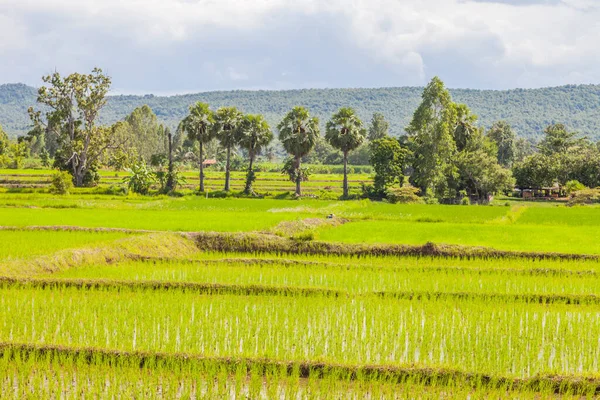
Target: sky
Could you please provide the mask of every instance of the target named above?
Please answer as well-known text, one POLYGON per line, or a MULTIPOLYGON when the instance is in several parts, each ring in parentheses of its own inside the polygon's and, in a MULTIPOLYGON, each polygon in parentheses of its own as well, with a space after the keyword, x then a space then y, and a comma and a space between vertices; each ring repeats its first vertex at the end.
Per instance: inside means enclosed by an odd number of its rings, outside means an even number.
POLYGON ((124 94, 176 94, 213 90, 423 86, 436 74, 450 87, 482 89, 530 88, 574 84, 600 83, 600 0, 0 0, 0 83, 24 83, 35 86, 41 85, 41 76, 57 70, 61 73, 88 72, 97 65, 113 78, 112 92, 124 94))

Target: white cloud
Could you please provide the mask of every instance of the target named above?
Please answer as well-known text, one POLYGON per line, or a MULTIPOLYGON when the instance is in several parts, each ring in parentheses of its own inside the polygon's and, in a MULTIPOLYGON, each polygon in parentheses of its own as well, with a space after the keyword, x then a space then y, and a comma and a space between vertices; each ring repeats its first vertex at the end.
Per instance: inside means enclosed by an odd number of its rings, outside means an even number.
POLYGON ((146 78, 146 88, 167 91, 224 87, 304 87, 314 81, 329 86, 407 85, 423 84, 432 74, 438 74, 452 86, 481 86, 496 87, 537 86, 600 81, 600 56, 597 47, 600 36, 600 2, 595 0, 436 0, 311 0, 0 0, 0 52, 12 62, 0 64, 0 76, 29 83, 55 67, 70 71, 102 64, 124 88, 139 92, 146 78), (208 76, 205 83, 197 76, 199 69, 208 76))

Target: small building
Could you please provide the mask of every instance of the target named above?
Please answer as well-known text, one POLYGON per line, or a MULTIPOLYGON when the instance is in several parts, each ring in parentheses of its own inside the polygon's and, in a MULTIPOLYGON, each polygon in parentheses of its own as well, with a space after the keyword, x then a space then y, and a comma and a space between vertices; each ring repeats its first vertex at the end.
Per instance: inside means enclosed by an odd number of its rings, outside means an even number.
POLYGON ((203 166, 206 167, 211 166, 217 164, 217 161, 214 159, 207 159, 202 162, 203 166))

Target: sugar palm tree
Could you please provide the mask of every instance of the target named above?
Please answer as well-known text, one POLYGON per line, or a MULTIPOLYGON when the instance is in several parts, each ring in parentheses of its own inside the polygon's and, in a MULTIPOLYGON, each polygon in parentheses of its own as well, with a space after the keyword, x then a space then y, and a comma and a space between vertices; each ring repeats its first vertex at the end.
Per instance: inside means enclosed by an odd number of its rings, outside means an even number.
POLYGON ((230 166, 231 152, 232 148, 238 144, 238 136, 237 132, 243 120, 243 114, 235 107, 220 107, 215 114, 214 132, 222 147, 226 149, 225 182, 224 191, 230 191, 230 166))
POLYGON ((343 152, 343 169, 344 173, 343 184, 343 196, 348 198, 348 188, 347 169, 348 153, 357 148, 362 144, 365 138, 366 132, 361 121, 352 108, 341 108, 337 113, 333 115, 326 125, 326 133, 325 138, 333 147, 343 152))
POLYGON ((294 166, 295 172, 294 177, 296 185, 296 196, 301 196, 301 183, 302 179, 301 166, 301 158, 307 155, 314 147, 320 135, 319 124, 319 120, 315 117, 311 117, 307 109, 303 107, 297 106, 292 109, 283 119, 278 125, 279 135, 279 139, 286 151, 294 157, 294 166))
POLYGON ((189 107, 189 114, 181 122, 181 128, 183 132, 185 132, 190 140, 199 142, 199 157, 198 161, 199 167, 199 177, 200 181, 199 192, 205 192, 204 181, 204 177, 203 164, 204 160, 203 145, 209 142, 214 137, 212 127, 215 121, 214 112, 210 109, 208 104, 199 102, 189 107))
POLYGON ((253 192, 252 184, 255 179, 255 175, 253 169, 253 164, 256 157, 264 147, 268 145, 273 140, 273 134, 265 118, 261 115, 245 115, 238 131, 238 144, 248 152, 249 162, 244 193, 248 194, 252 194, 253 192))

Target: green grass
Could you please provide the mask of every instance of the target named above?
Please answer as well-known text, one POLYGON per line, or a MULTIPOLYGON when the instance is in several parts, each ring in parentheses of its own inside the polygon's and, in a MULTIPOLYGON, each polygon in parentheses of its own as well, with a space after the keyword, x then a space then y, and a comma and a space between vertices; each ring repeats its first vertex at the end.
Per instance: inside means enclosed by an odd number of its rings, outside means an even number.
POLYGON ((0 249, 0 262, 4 262, 16 259, 25 259, 52 253, 59 250, 81 247, 87 245, 109 242, 127 236, 127 234, 116 232, 86 232, 64 231, 4 231, 0 230, 0 242, 5 244, 0 249))
POLYGON ((588 226, 573 227, 565 226, 537 226, 533 225, 436 223, 418 223, 374 220, 370 221, 355 222, 332 228, 324 228, 319 233, 319 239, 326 241, 336 241, 350 243, 380 243, 423 244, 428 242, 463 245, 468 246, 483 246, 504 250, 534 252, 552 252, 590 254, 600 254, 600 231, 596 227, 588 226))

